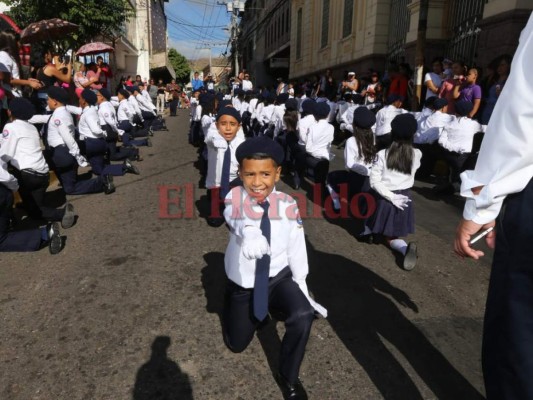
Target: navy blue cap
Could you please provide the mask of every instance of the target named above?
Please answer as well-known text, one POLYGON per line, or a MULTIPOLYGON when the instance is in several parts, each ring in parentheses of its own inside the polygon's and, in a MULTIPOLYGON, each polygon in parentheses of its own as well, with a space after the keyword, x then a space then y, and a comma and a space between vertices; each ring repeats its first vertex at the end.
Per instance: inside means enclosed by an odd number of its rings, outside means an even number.
POLYGON ((403 103, 404 99, 403 96, 402 96, 398 94, 392 94, 387 97, 387 103, 390 104, 391 104, 397 101, 402 101, 403 103))
POLYGON ((127 99, 128 97, 129 99, 130 93, 126 90, 121 88, 121 89, 118 90, 118 93, 122 95, 123 97, 127 99))
POLYGON ((424 107, 431 109, 434 109, 434 105, 435 101, 437 98, 436 96, 431 96, 425 100, 424 107))
POLYGON ((255 155, 265 155, 273 159, 277 165, 281 165, 283 162, 285 157, 284 150, 278 142, 264 136, 259 136, 261 137, 252 138, 245 141, 237 147, 235 155, 240 165, 244 159, 249 158, 255 155))
POLYGON ((393 140, 407 140, 412 139, 418 127, 417 122, 413 114, 407 113, 397 115, 392 121, 391 124, 391 132, 393 140))
POLYGON ((298 101, 295 99, 288 99, 285 103, 285 109, 291 111, 297 111, 299 107, 298 106, 298 101))
POLYGON ((280 105, 285 103, 289 98, 289 97, 288 93, 281 93, 277 96, 276 100, 280 105))
POLYGON ((70 96, 66 90, 60 87, 56 86, 52 86, 47 90, 48 97, 53 99, 65 105, 69 103, 70 96))
POLYGON ((94 91, 91 90, 87 88, 85 88, 81 93, 81 97, 90 105, 95 105, 97 101, 97 97, 94 91))
POLYGON ((308 114, 312 114, 314 113, 314 109, 316 105, 316 101, 310 98, 308 98, 304 100, 302 104, 302 112, 308 114))
POLYGON ((31 119, 35 115, 36 111, 33 105, 28 99, 20 97, 14 97, 9 103, 8 107, 13 117, 20 120, 27 120, 31 119))
POLYGON ((136 91, 140 92, 139 87, 137 86, 133 86, 132 85, 131 90, 132 93, 136 91))
POLYGON ((109 101, 111 99, 111 95, 110 91, 106 88, 103 88, 98 90, 103 97, 107 100, 109 101))
POLYGON ((448 105, 448 100, 444 98, 436 98, 438 99, 434 100, 433 106, 434 110, 439 110, 448 105))
POLYGON ((353 119, 353 124, 363 129, 368 129, 372 127, 376 123, 376 119, 375 114, 366 107, 362 106, 358 107, 354 110, 353 119))
POLYGON ((455 104, 455 112, 460 116, 468 116, 473 109, 473 103, 469 102, 470 101, 460 100, 462 101, 457 101, 455 104))
POLYGON ((329 105, 325 102, 315 103, 313 114, 314 116, 317 120, 323 119, 328 117, 331 110, 329 105))
POLYGON ((234 117, 240 124, 242 120, 241 115, 234 107, 226 106, 225 107, 221 107, 218 111, 216 118, 217 122, 223 115, 228 115, 234 117))
POLYGON ((358 104, 360 105, 364 103, 364 96, 361 95, 357 93, 352 95, 352 99, 354 104, 358 104))

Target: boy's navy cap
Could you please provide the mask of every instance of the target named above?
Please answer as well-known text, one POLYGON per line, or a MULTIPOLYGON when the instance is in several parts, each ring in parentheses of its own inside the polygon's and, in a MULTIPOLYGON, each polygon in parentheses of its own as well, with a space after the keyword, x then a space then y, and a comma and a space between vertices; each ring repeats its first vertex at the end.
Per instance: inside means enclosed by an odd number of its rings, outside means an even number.
POLYGON ((316 101, 313 99, 307 98, 302 104, 302 111, 305 113, 309 114, 313 114, 316 105, 316 101))
POLYGON ((103 97, 107 100, 109 101, 111 99, 111 95, 110 91, 106 88, 103 88, 98 90, 103 97))
POLYGON ((223 108, 228 106, 232 106, 232 104, 231 100, 223 100, 218 103, 218 109, 217 111, 223 108))
POLYGON ((120 93, 123 97, 127 99, 128 97, 129 99, 130 94, 127 90, 123 89, 119 89, 118 93, 120 93))
POLYGON ((60 87, 56 86, 51 86, 48 90, 47 95, 51 98, 63 104, 68 104, 70 98, 68 92, 64 89, 60 87))
POLYGON ((322 119, 327 118, 331 110, 329 105, 325 102, 315 103, 314 110, 313 115, 314 115, 316 119, 322 119))
POLYGON ((245 141, 237 147, 235 155, 240 165, 244 159, 251 157, 256 154, 265 154, 274 160, 277 165, 281 165, 285 159, 284 151, 280 144, 270 138, 262 136, 261 137, 252 138, 245 141))
POLYGON ((351 93, 348 92, 343 95, 343 99, 346 101, 348 101, 352 100, 353 96, 352 93, 351 93))
POLYGON ((436 96, 431 96, 425 100, 424 107, 431 109, 435 108, 434 107, 435 102, 437 98, 436 96))
POLYGON ((226 107, 221 107, 218 112, 216 118, 217 122, 223 115, 228 115, 234 117, 240 124, 241 122, 241 115, 239 111, 237 111, 234 107, 224 106, 226 107))
POLYGON ((138 92, 140 91, 138 86, 133 86, 132 85, 131 90, 132 93, 136 91, 138 92))
POLYGON ((81 93, 81 97, 90 105, 95 105, 97 101, 97 97, 94 91, 91 90, 86 88, 81 93))
POLYGON ((289 99, 285 102, 285 106, 286 110, 293 111, 299 110, 298 109, 298 101, 295 99, 289 99))
POLYGON ((280 105, 285 103, 289 98, 289 97, 288 93, 282 93, 277 96, 276 100, 280 105))
POLYGON ((412 138, 417 130, 418 125, 414 115, 409 113, 405 113, 396 116, 391 123, 391 132, 393 139, 408 140, 412 138))
POLYGON ((455 110, 458 115, 463 116, 467 116, 473 109, 473 104, 468 101, 462 100, 455 103, 455 110))
POLYGON ((355 104, 363 104, 364 100, 364 97, 361 95, 357 93, 358 94, 352 94, 352 99, 354 103, 355 104))
POLYGON ((448 100, 444 98, 439 98, 435 100, 433 106, 434 110, 439 110, 448 105, 448 100))
POLYGON ((390 104, 391 104, 397 101, 402 101, 403 103, 404 99, 403 96, 396 94, 392 94, 387 97, 387 103, 390 104))
POLYGON ((372 127, 376 123, 376 119, 375 114, 366 107, 362 106, 355 109, 353 116, 353 124, 363 129, 368 129, 372 127))
POLYGON ((13 117, 20 120, 28 120, 32 118, 36 113, 35 108, 31 102, 28 99, 20 97, 14 97, 9 103, 8 107, 13 117))

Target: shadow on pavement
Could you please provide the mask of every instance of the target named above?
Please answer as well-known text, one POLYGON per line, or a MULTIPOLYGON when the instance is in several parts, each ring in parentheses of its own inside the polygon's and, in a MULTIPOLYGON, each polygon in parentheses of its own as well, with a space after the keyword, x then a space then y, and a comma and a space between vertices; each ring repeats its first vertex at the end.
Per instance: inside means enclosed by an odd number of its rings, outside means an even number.
POLYGON ((193 400, 193 394, 192 389, 188 375, 182 371, 177 363, 168 358, 167 351, 171 344, 170 336, 157 336, 152 345, 152 353, 150 359, 144 364, 140 368, 137 373, 136 380, 133 392, 133 400, 193 400))
POLYGON ((418 313, 418 307, 407 294, 364 266, 342 256, 320 252, 308 243, 308 254, 310 266, 310 273, 308 279, 309 286, 317 301, 328 309, 328 322, 358 363, 361 365, 383 397, 387 399, 423 399, 422 395, 407 372, 385 343, 387 343, 403 356, 438 399, 484 399, 481 395, 429 341, 416 325, 406 318, 400 310, 398 304, 418 313))

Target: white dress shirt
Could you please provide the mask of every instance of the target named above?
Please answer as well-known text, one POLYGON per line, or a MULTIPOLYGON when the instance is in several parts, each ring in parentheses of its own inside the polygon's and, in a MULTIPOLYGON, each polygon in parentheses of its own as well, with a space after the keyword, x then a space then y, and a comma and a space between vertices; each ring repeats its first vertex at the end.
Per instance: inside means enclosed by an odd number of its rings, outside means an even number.
POLYGON ((450 124, 457 118, 453 115, 451 115, 440 111, 436 111, 425 119, 421 120, 418 125, 418 129, 415 135, 414 139, 414 143, 421 144, 428 144, 436 142, 439 138, 439 135, 442 128, 450 124))
POLYGON ((510 194, 521 192, 526 186, 533 176, 533 138, 531 134, 531 113, 533 109, 533 82, 530 78, 530 67, 533 62, 533 19, 531 15, 528 22, 521 34, 518 47, 513 59, 513 67, 497 102, 487 128, 478 158, 475 170, 465 171, 461 176, 462 181, 461 195, 467 198, 463 215, 465 219, 481 224, 493 221, 498 215, 505 197, 510 194), (477 196, 472 193, 472 189, 480 186, 484 187, 477 196))
POLYGON ((146 100, 147 104, 151 105, 152 106, 150 107, 155 109, 155 105, 153 103, 152 99, 150 95, 146 89, 143 89, 141 93, 144 99, 146 100))
POLYGON ((141 121, 143 121, 142 113, 138 102, 134 95, 130 95, 127 100, 130 107, 130 110, 135 114, 140 117, 141 121))
MULTIPOLYGON (((270 247, 271 251, 270 260, 269 277, 276 277, 287 265, 292 273, 292 278, 296 282, 315 310, 327 318, 327 310, 312 299, 309 295, 306 280, 309 271, 303 224, 298 211, 296 202, 287 194, 274 190, 267 198, 270 204, 269 211, 271 230, 270 247)), ((253 201, 241 185, 232 189, 226 197, 225 219, 230 228, 229 241, 225 254, 225 270, 228 278, 238 285, 245 288, 253 288, 255 283, 256 261, 247 259, 242 252, 243 231, 245 227, 252 226, 260 229, 260 225, 263 209, 253 201)))
POLYGON ((249 80, 243 79, 242 84, 242 90, 246 91, 250 91, 253 90, 253 85, 251 81, 249 80))
POLYGON ((466 153, 470 153, 472 149, 474 135, 479 132, 483 132, 487 126, 482 125, 478 122, 467 117, 459 117, 454 120, 448 125, 441 129, 438 143, 444 148, 452 152, 456 152, 461 154, 466 153))
POLYGON ((298 121, 298 125, 299 139, 298 144, 305 146, 306 145, 309 134, 310 128, 317 124, 317 122, 314 116, 312 115, 308 115, 303 118, 302 118, 298 121))
POLYGON ((198 104, 197 104, 194 111, 194 114, 192 114, 192 120, 193 122, 197 122, 201 121, 202 117, 203 108, 202 105, 198 104))
POLYGON ((80 151, 78 145, 75 140, 75 129, 72 114, 63 106, 62 106, 55 109, 52 115, 34 115, 28 122, 35 124, 42 124, 47 123, 47 137, 48 145, 53 148, 62 145, 66 145, 71 155, 75 157, 80 156, 80 151))
POLYGON ((334 127, 328 123, 327 119, 322 119, 317 122, 317 124, 310 127, 305 148, 306 146, 306 152, 316 158, 320 158, 330 160, 330 152, 331 144, 334 138, 334 127))
POLYGON ((127 99, 122 99, 124 100, 121 100, 118 106, 117 113, 117 118, 119 122, 124 121, 128 121, 133 124, 133 114, 130 107, 129 103, 127 99))
POLYGON ((16 120, 6 124, 2 134, 2 142, 0 148, 0 157, 3 162, 9 163, 18 170, 29 169, 41 173, 45 173, 49 172, 49 168, 45 160, 41 147, 40 136, 34 125, 22 120, 16 120))
POLYGON ((189 104, 190 114, 191 120, 193 120, 195 113, 196 107, 197 107, 199 103, 197 99, 194 97, 193 96, 190 100, 190 106, 189 104))
POLYGON ((260 111, 257 116, 257 119, 262 126, 266 125, 270 123, 275 123, 277 119, 277 113, 276 106, 272 104, 263 107, 260 111))
POLYGON ((391 122, 396 116, 408 112, 402 108, 398 108, 393 105, 388 105, 383 108, 377 112, 376 117, 376 122, 375 135, 380 136, 388 134, 391 132, 391 122))
POLYGON ((330 124, 331 123, 335 122, 338 109, 338 104, 335 102, 330 101, 328 100, 327 104, 328 104, 330 108, 330 112, 328 117, 327 120, 330 124))
POLYGON ((393 195, 393 191, 409 189, 414 185, 415 174, 420 165, 422 154, 420 150, 414 148, 413 166, 410 174, 405 174, 395 170, 388 169, 386 158, 387 154, 387 150, 382 150, 377 153, 376 161, 373 166, 370 173, 370 186, 383 197, 391 201, 393 195))
POLYGON ((12 191, 17 191, 19 188, 18 182, 16 178, 8 172, 6 163, 0 159, 0 184, 2 184, 12 191))
POLYGON ((117 120, 117 115, 114 107, 110 101, 104 101, 98 105, 98 113, 100 124, 101 126, 106 125, 110 126, 113 131, 118 133, 117 120))
POLYGON ((356 138, 352 136, 346 142, 344 151, 345 165, 345 169, 353 171, 364 176, 369 176, 373 163, 366 163, 359 153, 359 151, 357 143, 356 138))
POLYGON ((256 98, 252 98, 248 106, 248 111, 250 112, 251 116, 251 120, 255 119, 256 117, 256 108, 258 103, 258 99, 256 98))
POLYGON ((230 173, 229 178, 230 182, 237 178, 239 165, 235 155, 235 151, 240 144, 244 142, 244 138, 237 134, 235 138, 229 143, 216 131, 216 134, 208 135, 205 140, 207 146, 208 156, 208 170, 206 180, 206 188, 210 189, 220 187, 221 183, 224 154, 229 144, 231 154, 230 169, 230 173))
POLYGON ((146 100, 146 98, 141 94, 139 94, 135 96, 135 97, 138 103, 138 105, 141 111, 144 111, 155 115, 156 114, 155 110, 156 108, 153 104, 151 100, 151 99, 146 100))
POLYGON ((100 125, 98 113, 96 107, 90 106, 83 108, 71 106, 66 106, 67 110, 72 114, 76 115, 80 115, 78 126, 79 137, 82 142, 86 138, 97 139, 105 136, 105 133, 102 129, 100 125))

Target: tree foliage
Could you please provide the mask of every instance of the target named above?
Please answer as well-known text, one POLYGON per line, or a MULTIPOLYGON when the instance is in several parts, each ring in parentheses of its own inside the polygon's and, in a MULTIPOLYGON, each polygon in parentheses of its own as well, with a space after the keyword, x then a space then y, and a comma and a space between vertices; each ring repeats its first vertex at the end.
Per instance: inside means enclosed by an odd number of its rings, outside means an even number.
POLYGON ((175 49, 171 48, 168 52, 168 56, 170 63, 174 69, 176 73, 176 79, 179 81, 183 81, 188 80, 191 70, 187 59, 175 49))
POLYGON ((80 30, 64 39, 74 46, 79 46, 95 40, 100 37, 108 39, 113 39, 119 36, 124 23, 135 14, 127 0, 7 0, 6 3, 11 6, 9 14, 22 29, 31 23, 46 19, 59 18, 78 25, 80 30))

